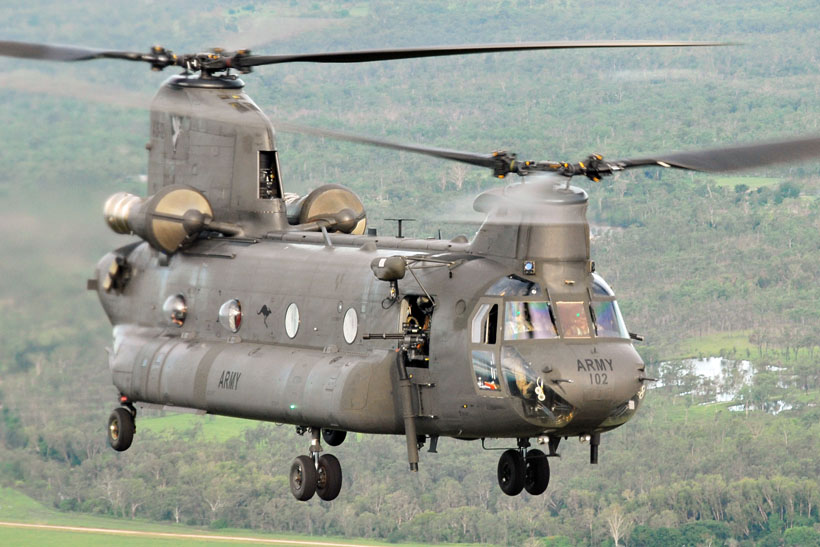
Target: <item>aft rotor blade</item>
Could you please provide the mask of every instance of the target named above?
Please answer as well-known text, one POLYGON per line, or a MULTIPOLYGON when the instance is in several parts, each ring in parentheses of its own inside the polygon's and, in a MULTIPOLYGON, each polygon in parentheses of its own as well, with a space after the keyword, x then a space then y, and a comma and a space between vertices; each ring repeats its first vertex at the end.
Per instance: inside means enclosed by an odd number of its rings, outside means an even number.
POLYGON ((802 161, 820 156, 820 135, 786 140, 675 153, 650 158, 622 160, 610 164, 616 169, 621 169, 645 166, 655 166, 670 167, 688 170, 710 172, 720 172, 747 169, 782 163, 802 161))
POLYGON ((8 57, 69 62, 74 61, 83 61, 104 58, 114 58, 139 61, 146 60, 143 53, 120 51, 111 51, 82 47, 7 41, 0 41, 0 55, 8 57))
POLYGON ((203 71, 211 74, 231 69, 247 72, 256 66, 294 62, 339 63, 356 63, 415 58, 513 51, 556 49, 623 48, 650 47, 688 47, 730 45, 727 43, 707 42, 659 41, 637 41, 525 42, 514 44, 502 44, 441 46, 318 53, 273 55, 253 55, 246 50, 227 53, 217 49, 209 53, 183 54, 179 55, 156 45, 147 53, 95 49, 82 47, 7 41, 0 41, 0 56, 57 61, 82 61, 105 58, 147 62, 156 70, 175 65, 203 71))
POLYGON ((711 42, 660 41, 565 41, 543 42, 526 42, 510 44, 461 45, 453 46, 438 46, 411 48, 380 49, 340 52, 275 55, 252 55, 236 59, 233 64, 237 66, 248 67, 272 64, 295 62, 336 63, 357 63, 416 58, 514 51, 554 49, 632 48, 651 47, 689 47, 730 45, 729 43, 711 42))
POLYGON ((99 57, 100 50, 80 47, 38 44, 10 41, 0 41, 0 55, 11 57, 60 61, 77 61, 94 59, 99 57))
POLYGON ((277 130, 293 133, 305 134, 370 145, 396 150, 422 154, 443 159, 453 160, 481 167, 494 168, 497 160, 494 154, 479 154, 426 146, 399 143, 392 141, 362 136, 340 131, 321 129, 283 121, 275 121, 274 124, 277 130))

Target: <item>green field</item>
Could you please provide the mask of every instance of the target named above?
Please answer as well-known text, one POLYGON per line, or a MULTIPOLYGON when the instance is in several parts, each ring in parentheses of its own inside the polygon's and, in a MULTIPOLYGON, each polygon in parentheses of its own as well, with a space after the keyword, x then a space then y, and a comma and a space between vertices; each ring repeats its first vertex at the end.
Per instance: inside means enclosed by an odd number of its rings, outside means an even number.
MULTIPOLYGON (((228 543, 237 544, 290 545, 353 545, 353 541, 336 538, 261 534, 244 530, 230 529, 215 531, 179 525, 163 525, 137 520, 128 520, 91 516, 75 513, 65 513, 50 509, 18 491, 8 488, 0 488, 0 524, 0 545, 27 545, 71 547, 75 545, 84 547, 109 546, 114 540, 119 545, 133 546, 142 545, 208 545, 228 543), (45 524, 56 528, 46 529, 9 526, 4 523, 19 523, 24 526, 45 524), (65 530, 56 527, 85 528, 89 530, 65 530)), ((383 545, 369 540, 355 540, 355 545, 383 545)))
POLYGON ((678 355, 670 359, 701 358, 715 356, 727 355, 733 353, 741 358, 745 358, 747 352, 756 355, 758 347, 749 341, 751 331, 742 331, 713 333, 705 336, 685 339, 678 344, 678 355))
POLYGON ((744 176, 721 176, 714 179, 718 186, 732 188, 739 185, 744 185, 748 186, 750 190, 756 190, 757 188, 771 186, 783 181, 783 178, 779 177, 766 177, 744 176))
MULTIPOLYGON (((243 435, 245 431, 253 429, 266 422, 254 420, 213 415, 203 415, 188 413, 168 413, 167 415, 157 416, 144 416, 139 419, 139 432, 147 431, 158 435, 177 438, 195 436, 198 440, 221 442, 243 435)), ((363 438, 363 434, 353 433, 348 436, 348 442, 352 440, 359 441, 363 438)), ((293 426, 289 425, 275 424, 292 430, 293 426)))
POLYGON ((201 426, 201 430, 197 432, 197 436, 204 440, 221 442, 240 435, 246 430, 256 427, 260 422, 253 420, 210 415, 206 416, 187 413, 181 413, 155 417, 144 417, 139 420, 140 431, 149 431, 161 435, 179 436, 183 434, 189 434, 201 426))
POLYGON ((213 545, 218 540, 202 540, 175 538, 164 538, 155 536, 147 537, 133 537, 118 535, 115 540, 111 534, 92 532, 79 532, 56 530, 24 529, 3 527, 0 531, 0 540, 5 545, 67 546, 80 545, 88 547, 110 546, 114 540, 118 545, 129 546, 156 545, 177 545, 181 544, 186 546, 213 545))

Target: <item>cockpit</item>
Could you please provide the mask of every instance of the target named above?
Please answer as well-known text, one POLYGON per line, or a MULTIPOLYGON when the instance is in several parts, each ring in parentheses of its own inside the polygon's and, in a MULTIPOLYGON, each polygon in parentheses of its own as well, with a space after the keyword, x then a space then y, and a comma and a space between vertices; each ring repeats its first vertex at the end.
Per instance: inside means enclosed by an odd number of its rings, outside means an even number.
POLYGON ((499 324, 503 326, 503 340, 538 340, 562 338, 629 338, 613 292, 606 282, 598 274, 592 274, 593 282, 588 301, 549 301, 539 284, 513 275, 503 278, 490 287, 486 294, 488 301, 480 304, 472 322, 472 343, 495 343, 495 332, 499 324))
POLYGON ((545 288, 535 281, 514 275, 507 276, 494 283, 479 301, 471 320, 471 344, 472 364, 476 388, 481 395, 501 397, 510 396, 522 400, 522 411, 527 418, 546 427, 562 427, 572 418, 573 407, 543 381, 541 372, 546 372, 550 367, 549 363, 534 359, 532 355, 543 355, 545 344, 560 344, 560 340, 609 339, 628 339, 629 335, 611 288, 598 274, 592 274, 592 282, 583 297, 561 298, 551 299, 545 288))

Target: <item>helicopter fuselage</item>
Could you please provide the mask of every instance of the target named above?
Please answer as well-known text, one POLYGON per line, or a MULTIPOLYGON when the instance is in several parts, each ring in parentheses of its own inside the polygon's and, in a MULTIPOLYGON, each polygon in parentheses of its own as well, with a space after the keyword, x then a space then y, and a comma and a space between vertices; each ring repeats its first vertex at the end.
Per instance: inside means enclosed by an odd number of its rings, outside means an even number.
MULTIPOLYGON (((611 289, 594 271, 586 213, 588 194, 554 173, 529 176, 527 184, 512 184, 482 193, 473 205, 486 216, 474 238, 446 241, 367 236, 364 206, 354 192, 337 184, 326 184, 301 197, 284 194, 272 123, 243 91, 240 79, 181 76, 169 78, 152 102, 148 197, 117 193, 106 202, 105 215, 110 228, 143 239, 104 256, 89 286, 96 289, 115 332, 109 363, 122 405, 109 416, 108 443, 116 450, 127 450, 133 438, 136 407, 149 405, 290 424, 311 435, 309 456, 297 456, 291 468, 290 487, 297 500, 311 499, 314 485, 322 500, 334 500, 341 486, 341 467, 333 455, 321 453, 320 435, 334 447, 349 432, 405 435, 410 470, 418 470, 418 448, 429 438, 431 451, 442 435, 461 439, 500 438, 516 443, 499 460, 499 484, 507 495, 544 493, 550 479, 547 456, 528 442, 537 436, 554 457, 561 437, 578 436, 591 442, 590 463, 596 463, 600 433, 622 425, 634 415, 645 393, 644 366, 630 339, 611 289)), ((496 159, 511 169, 515 160, 502 153, 496 159)))
MULTIPOLYGON (((298 232, 257 239, 222 238, 204 239, 169 258, 144 243, 105 256, 98 265, 98 279, 106 277, 118 256, 125 256, 128 280, 121 291, 99 289, 100 299, 114 327, 115 343, 109 359, 114 383, 128 401, 311 427, 371 433, 402 434, 405 429, 396 381, 396 341, 361 338, 370 333, 400 333, 413 321, 429 340, 407 364, 413 386, 412 404, 418 434, 464 438, 494 437, 573 436, 608 430, 631 418, 642 397, 642 362, 626 336, 596 336, 593 329, 574 337, 565 330, 539 331, 532 318, 516 325, 511 315, 522 309, 546 309, 541 302, 549 302, 542 288, 526 290, 539 294, 511 296, 490 288, 500 282, 547 286, 536 277, 524 280, 504 261, 472 254, 467 243, 298 232), (399 283, 396 299, 389 299, 389 285, 369 272, 374 258, 400 255, 422 266, 399 283), (168 314, 168 301, 182 300, 187 311, 181 320, 168 314), (232 303, 240 312, 238 324, 230 323, 219 311, 232 303), (435 305, 421 312, 417 300, 430 296, 435 305)), ((572 299, 590 307, 590 296, 572 299)))

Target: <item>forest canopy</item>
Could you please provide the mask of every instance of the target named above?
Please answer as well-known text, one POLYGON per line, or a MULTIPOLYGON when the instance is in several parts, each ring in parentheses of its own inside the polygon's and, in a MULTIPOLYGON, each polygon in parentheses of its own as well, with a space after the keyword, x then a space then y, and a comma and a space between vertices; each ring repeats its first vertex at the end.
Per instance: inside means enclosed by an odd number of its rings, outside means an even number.
MULTIPOLYGON (((646 168, 589 186, 593 260, 615 291, 630 330, 646 336, 638 350, 664 385, 652 390, 634 421, 603 437, 600 466, 588 466, 585 447, 566 441, 547 496, 507 498, 495 486, 495 457, 476 444, 444 439, 437 454, 423 454, 418 478, 405 472, 403 439, 357 436, 338 450, 347 463, 343 496, 331 503, 296 504, 288 491, 287 473, 292 455, 305 447, 292 428, 207 417, 156 416, 143 421, 131 451, 115 455, 104 443, 105 418, 117 395, 106 364, 111 328, 85 281, 100 256, 125 242, 102 225, 101 204, 115 190, 145 194, 147 103, 169 71, 156 75, 142 65, 109 61, 60 65, 2 59, 0 86, 0 212, 2 268, 0 277, 0 481, 61 510, 198 525, 365 537, 392 541, 563 544, 694 545, 699 544, 820 545, 820 347, 817 266, 820 261, 820 164, 812 162, 718 176, 646 168), (722 387, 695 375, 681 359, 710 356, 749 362, 755 374, 730 402, 714 402, 722 387)), ((246 90, 271 118, 404 141, 482 153, 505 149, 536 160, 578 161, 595 152, 616 158, 818 133, 820 12, 814 2, 731 1, 713 4, 651 0, 638 6, 593 0, 465 2, 248 1, 242 6, 219 0, 116 4, 116 13, 101 1, 11 0, 0 6, 0 38, 143 51, 157 42, 178 52, 221 46, 280 53, 464 43, 580 39, 669 39, 723 41, 734 45, 699 49, 564 51, 413 60, 351 66, 294 64, 259 69, 245 76, 246 90)), ((418 218, 408 229, 413 237, 470 235, 475 225, 452 223, 479 192, 497 184, 483 169, 279 131, 277 141, 286 191, 301 193, 331 181, 351 187, 362 197, 372 225, 385 234, 395 230, 386 217, 418 218)))

